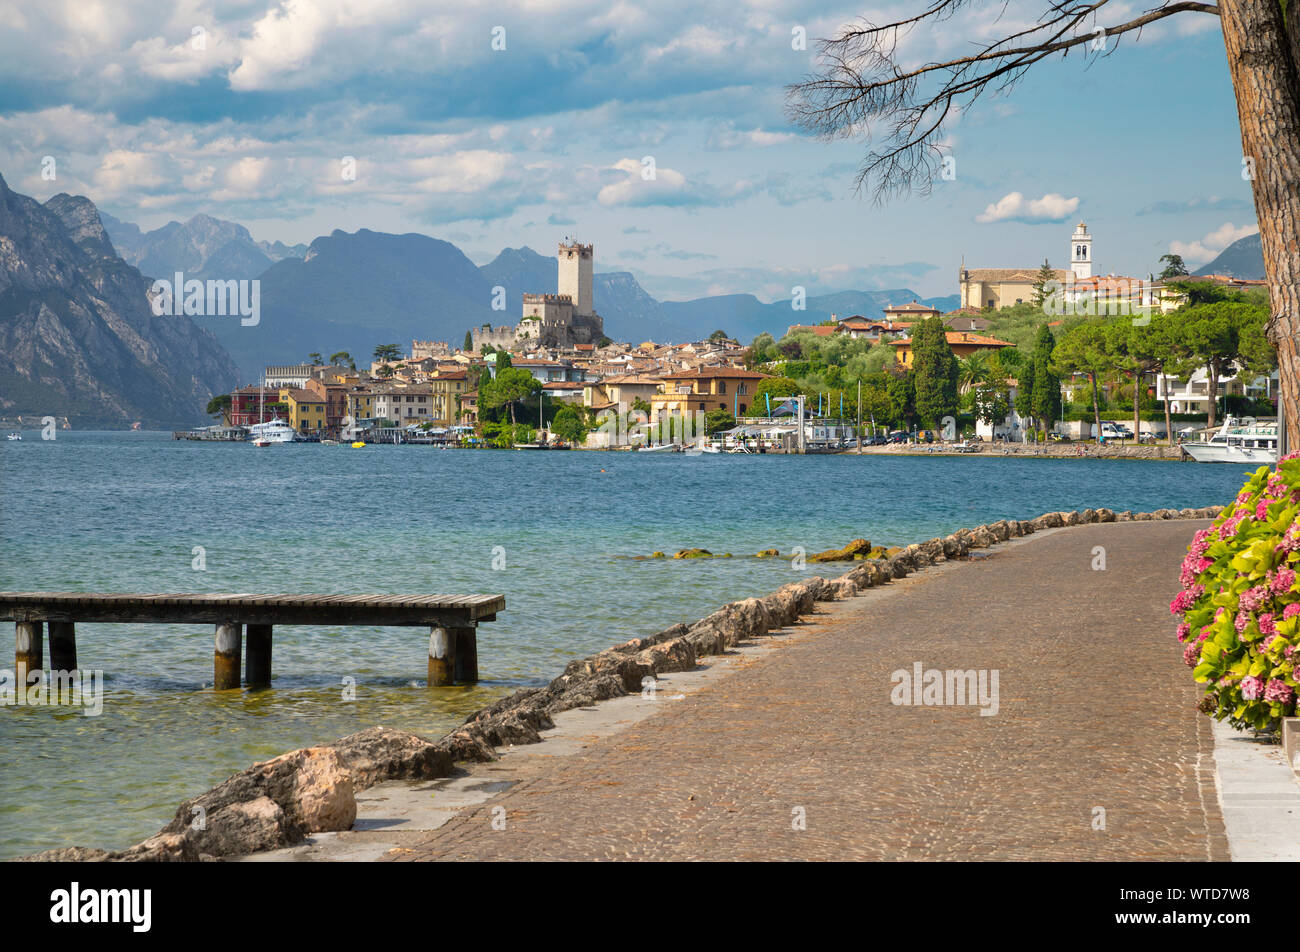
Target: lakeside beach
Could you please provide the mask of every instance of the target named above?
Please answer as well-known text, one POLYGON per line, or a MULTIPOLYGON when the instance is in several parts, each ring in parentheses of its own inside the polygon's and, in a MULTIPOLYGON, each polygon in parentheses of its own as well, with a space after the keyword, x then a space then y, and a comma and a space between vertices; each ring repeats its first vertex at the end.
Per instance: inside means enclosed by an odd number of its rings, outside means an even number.
POLYGON ((736 598, 760 596, 801 577, 786 560, 740 558, 766 549, 820 551, 861 536, 883 545, 905 544, 1000 518, 1031 518, 1042 512, 1103 506, 1137 511, 1219 504, 1241 484, 1236 466, 1153 467, 1118 459, 1080 467, 1068 460, 865 458, 793 456, 665 458, 652 454, 435 453, 423 447, 386 447, 382 453, 346 453, 319 446, 296 447, 287 455, 257 452, 246 446, 190 444, 152 433, 69 433, 54 441, 0 447, 3 481, 3 589, 63 590, 424 592, 501 591, 508 609, 481 637, 479 685, 426 690, 424 639, 401 629, 277 631, 275 681, 271 692, 211 692, 210 629, 87 625, 80 639, 81 665, 105 670, 106 704, 101 717, 29 708, 0 711, 9 745, 32 769, 5 773, 0 825, 12 856, 68 844, 121 848, 156 831, 180 802, 254 762, 380 723, 436 737, 490 702, 520 687, 545 683, 573 658, 703 615, 736 598), (616 558, 696 546, 734 558, 683 561, 616 558), (343 701, 343 678, 355 679, 356 700, 343 701), (59 762, 80 764, 76 778, 60 777, 59 762), (204 548, 206 569, 193 569, 195 545, 204 548), (504 569, 491 568, 496 546, 504 548, 504 569))

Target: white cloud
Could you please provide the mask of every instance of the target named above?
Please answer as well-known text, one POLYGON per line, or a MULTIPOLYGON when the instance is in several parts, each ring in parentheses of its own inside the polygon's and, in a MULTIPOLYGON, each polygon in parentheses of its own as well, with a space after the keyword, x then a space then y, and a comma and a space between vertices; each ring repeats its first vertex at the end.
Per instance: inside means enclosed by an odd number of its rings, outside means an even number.
POLYGON ((1230 244, 1244 237, 1257 233, 1260 229, 1254 224, 1236 226, 1228 222, 1199 239, 1191 242, 1171 241, 1170 246, 1171 253, 1181 255, 1187 263, 1202 264, 1215 257, 1230 244))
POLYGON ((1063 221, 1077 210, 1080 201, 1078 197, 1067 198, 1057 193, 1046 194, 1037 199, 1027 199, 1021 192, 1011 192, 995 203, 990 204, 975 220, 980 223, 991 223, 1005 221, 1018 221, 1030 223, 1063 221))

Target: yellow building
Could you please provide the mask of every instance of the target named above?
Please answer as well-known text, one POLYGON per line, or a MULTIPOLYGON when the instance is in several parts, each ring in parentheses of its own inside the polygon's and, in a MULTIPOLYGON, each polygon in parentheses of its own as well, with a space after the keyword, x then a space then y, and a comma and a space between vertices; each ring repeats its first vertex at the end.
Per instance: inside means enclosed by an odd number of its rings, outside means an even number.
POLYGON ((287 405, 290 425, 301 434, 322 431, 326 425, 326 402, 325 398, 309 390, 289 388, 280 388, 280 402, 287 405))
MULTIPOLYGON (((948 331, 944 334, 955 356, 961 358, 982 350, 1000 350, 1001 348, 1014 346, 1009 342, 969 332, 948 331)), ((896 363, 906 369, 912 369, 914 357, 911 336, 893 342, 896 352, 896 363)))
MULTIPOLYGON (((1039 268, 1016 269, 1000 268, 968 269, 963 267, 959 273, 960 307, 976 309, 1005 307, 1034 300, 1034 285, 1038 278, 1039 268)), ((1073 272, 1054 268, 1053 273, 1056 280, 1064 285, 1073 278, 1073 272)))
POLYGON ((663 391, 650 397, 651 423, 655 423, 661 415, 690 414, 699 411, 726 410, 738 415, 744 414, 750 405, 757 383, 770 375, 733 367, 712 367, 663 375, 663 391))
POLYGON ((431 389, 431 412, 432 422, 442 427, 458 423, 460 398, 467 392, 468 382, 468 373, 462 369, 458 371, 441 373, 428 380, 428 385, 431 389))
POLYGON ((354 421, 368 420, 373 418, 374 412, 374 394, 369 389, 358 387, 349 391, 347 395, 347 414, 354 421))

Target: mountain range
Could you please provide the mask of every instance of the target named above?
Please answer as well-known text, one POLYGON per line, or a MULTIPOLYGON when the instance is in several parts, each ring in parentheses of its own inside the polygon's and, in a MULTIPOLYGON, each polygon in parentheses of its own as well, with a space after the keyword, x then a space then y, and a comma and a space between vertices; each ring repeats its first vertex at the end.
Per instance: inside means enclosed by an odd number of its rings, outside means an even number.
POLYGON ((68 417, 75 427, 121 427, 138 421, 148 427, 188 426, 204 420, 206 403, 212 395, 228 391, 237 381, 237 368, 215 337, 185 316, 155 316, 146 295, 148 279, 118 255, 91 200, 60 193, 44 203, 12 191, 0 175, 0 416, 39 420, 42 416, 68 417))
MULTIPOLYGON (((255 328, 223 320, 209 325, 238 364, 242 380, 255 380, 266 365, 304 361, 308 353, 346 351, 363 364, 378 344, 394 343, 404 348, 411 339, 444 340, 458 347, 471 327, 518 323, 524 293, 555 292, 558 274, 557 261, 528 247, 506 248, 490 262, 478 267, 452 243, 419 234, 394 235, 362 229, 352 234, 337 230, 305 247, 256 242, 242 225, 201 215, 147 232, 130 223, 105 215, 105 227, 128 261, 150 276, 168 278, 179 269, 189 278, 260 279, 262 320, 255 328), (504 288, 504 301, 494 290, 504 288)), ((807 310, 793 311, 789 301, 766 303, 749 294, 713 296, 687 301, 658 301, 628 271, 594 274, 594 302, 610 339, 680 341, 702 338, 718 328, 746 342, 765 330, 779 337, 791 323, 817 323, 836 314, 879 314, 882 307, 921 298, 912 290, 851 291, 807 299, 807 310)), ((957 295, 922 300, 945 311, 957 307, 957 295)))
POLYGON ((1194 273, 1198 275, 1219 274, 1242 279, 1261 280, 1265 278, 1265 267, 1260 236, 1258 232, 1239 239, 1226 247, 1218 256, 1194 273))

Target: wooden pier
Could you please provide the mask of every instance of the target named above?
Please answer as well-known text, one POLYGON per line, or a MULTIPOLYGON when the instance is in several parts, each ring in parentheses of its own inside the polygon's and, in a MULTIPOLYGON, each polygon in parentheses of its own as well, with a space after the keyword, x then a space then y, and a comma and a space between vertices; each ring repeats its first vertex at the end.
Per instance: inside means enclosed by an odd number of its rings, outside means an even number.
POLYGON ((241 686, 241 663, 244 659, 242 684, 249 687, 267 687, 271 679, 272 630, 275 625, 369 626, 429 627, 428 680, 430 688, 478 680, 476 632, 479 623, 493 621, 505 605, 504 595, 422 595, 226 594, 99 594, 52 592, 0 592, 0 621, 14 621, 16 630, 16 666, 19 671, 33 672, 44 669, 44 636, 48 626, 51 670, 71 670, 77 667, 76 623, 130 623, 211 624, 215 625, 214 688, 231 690, 241 686), (247 636, 246 660, 242 657, 245 632, 247 636))

